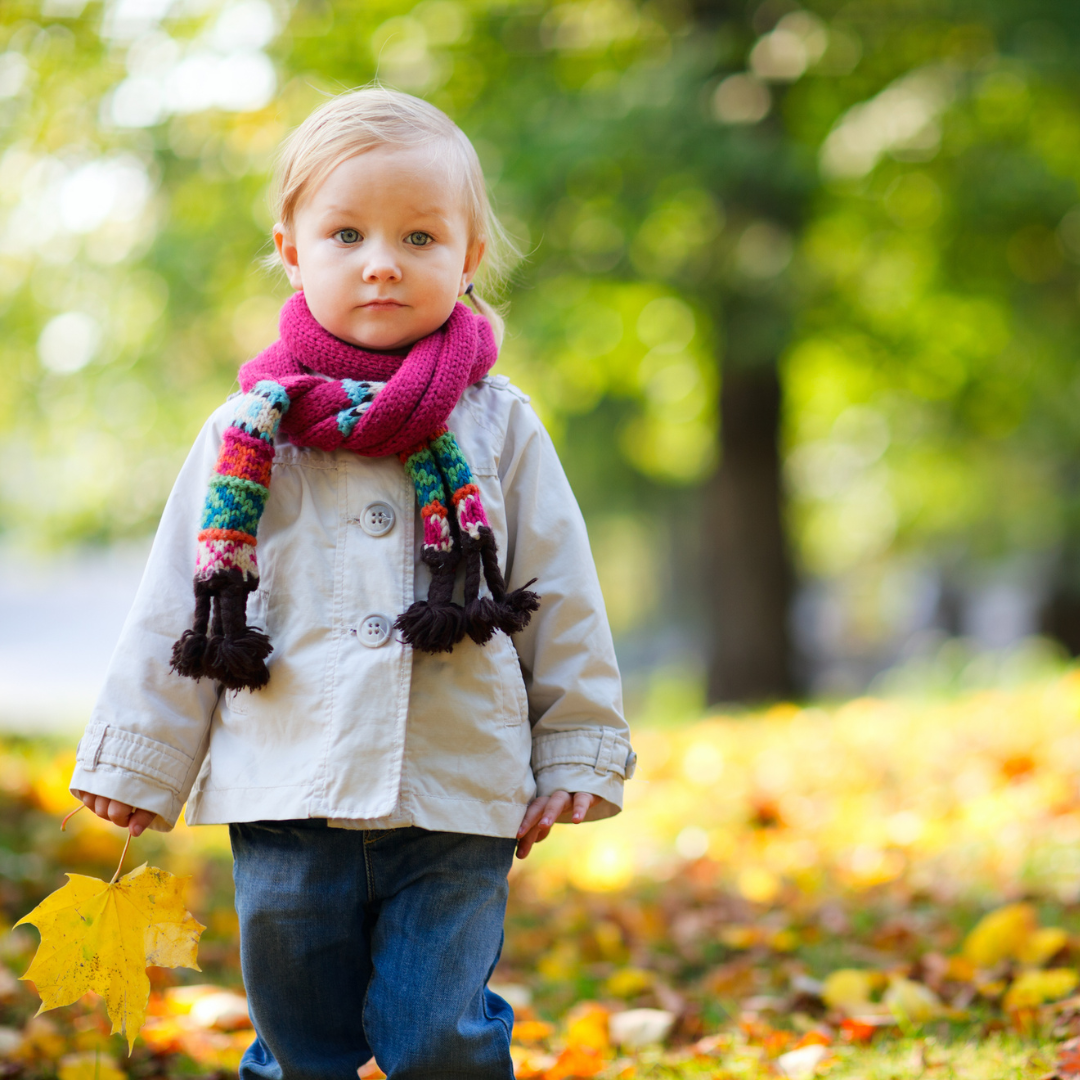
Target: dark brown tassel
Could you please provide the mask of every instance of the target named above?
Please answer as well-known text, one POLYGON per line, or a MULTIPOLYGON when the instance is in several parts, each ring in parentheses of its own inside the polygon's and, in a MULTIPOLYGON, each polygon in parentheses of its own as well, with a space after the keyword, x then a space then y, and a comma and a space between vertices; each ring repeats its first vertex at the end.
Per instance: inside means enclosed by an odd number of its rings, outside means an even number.
POLYGON ((486 644, 500 627, 499 612, 498 608, 494 601, 486 597, 480 597, 466 606, 464 615, 466 632, 471 639, 481 646, 486 644))
POLYGON ((214 656, 214 677, 228 689, 261 689, 269 681, 269 672, 265 661, 272 650, 268 635, 246 623, 246 603, 249 587, 235 569, 229 575, 236 575, 217 597, 217 610, 220 614, 223 631, 214 656))
POLYGON ((483 530, 479 538, 475 539, 467 534, 462 534, 461 538, 466 564, 464 591, 464 619, 465 631, 473 641, 482 646, 488 642, 499 627, 498 606, 493 600, 479 595, 480 584, 483 576, 481 551, 486 545, 495 543, 490 530, 483 530))
POLYGON ((529 624, 532 613, 538 610, 540 605, 540 596, 528 589, 537 579, 533 578, 515 591, 508 593, 498 562, 497 548, 491 528, 481 527, 480 532, 479 554, 482 560, 485 579, 493 596, 495 609, 494 624, 509 636, 521 631, 529 624))
POLYGON ((210 580, 196 583, 196 617, 193 629, 186 632, 174 646, 172 668, 180 674, 197 679, 205 676, 215 679, 228 689, 260 689, 268 683, 269 673, 265 660, 273 650, 268 635, 246 623, 246 600, 255 583, 247 581, 237 569, 217 573, 210 580), (199 662, 197 668, 193 660, 197 655, 199 662))
POLYGON ((427 599, 414 602, 395 622, 395 629, 399 630, 404 641, 415 649, 428 653, 449 652, 465 635, 464 609, 451 601, 459 556, 457 550, 449 552, 424 552, 422 558, 431 567, 432 577, 427 599))
POLYGON ((538 579, 533 578, 522 587, 506 595, 499 611, 499 627, 510 636, 521 631, 530 623, 532 613, 539 610, 541 599, 537 593, 530 591, 528 587, 538 579))
POLYGON ((186 630, 174 644, 172 650, 171 669, 182 676, 198 679, 204 674, 204 664, 207 645, 207 633, 210 615, 212 591, 210 583, 205 581, 196 581, 194 585, 195 599, 195 612, 193 628, 186 630))

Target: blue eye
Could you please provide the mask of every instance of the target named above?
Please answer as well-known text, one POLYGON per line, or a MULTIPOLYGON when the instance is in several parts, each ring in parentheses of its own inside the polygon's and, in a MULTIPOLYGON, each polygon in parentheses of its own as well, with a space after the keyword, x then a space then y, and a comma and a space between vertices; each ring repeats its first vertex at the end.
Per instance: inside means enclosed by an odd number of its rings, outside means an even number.
POLYGON ((408 235, 407 242, 415 246, 426 246, 433 240, 429 235, 421 231, 416 231, 408 235))
POLYGON ((344 229, 339 231, 335 234, 344 244, 354 244, 359 241, 360 235, 358 231, 354 229, 344 229))

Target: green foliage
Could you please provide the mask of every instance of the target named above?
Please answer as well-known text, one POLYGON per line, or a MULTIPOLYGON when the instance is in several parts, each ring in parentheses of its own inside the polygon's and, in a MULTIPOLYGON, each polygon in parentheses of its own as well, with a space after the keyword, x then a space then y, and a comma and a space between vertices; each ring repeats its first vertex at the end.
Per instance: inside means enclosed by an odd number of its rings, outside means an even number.
POLYGON ((528 391, 565 451, 569 473, 593 515, 680 506, 677 487, 700 483, 717 465, 717 401, 724 366, 780 363, 785 383, 792 522, 803 568, 821 574, 870 572, 900 551, 944 561, 1080 548, 1073 359, 1080 277, 1080 128, 1072 60, 1080 34, 1077 12, 1063 0, 1019 6, 994 0, 921 5, 885 0, 755 7, 604 0, 525 4, 446 0, 303 0, 274 7, 257 0, 179 0, 157 16, 123 16, 123 4, 14 0, 0 7, 0 318, 5 395, 0 396, 0 517, 6 530, 59 540, 144 532, 155 520, 183 452, 203 419, 234 384, 235 367, 272 339, 285 282, 260 264, 272 219, 267 188, 274 147, 326 95, 375 79, 421 94, 448 111, 476 142, 501 216, 524 253, 505 292, 513 313, 502 368, 528 391))

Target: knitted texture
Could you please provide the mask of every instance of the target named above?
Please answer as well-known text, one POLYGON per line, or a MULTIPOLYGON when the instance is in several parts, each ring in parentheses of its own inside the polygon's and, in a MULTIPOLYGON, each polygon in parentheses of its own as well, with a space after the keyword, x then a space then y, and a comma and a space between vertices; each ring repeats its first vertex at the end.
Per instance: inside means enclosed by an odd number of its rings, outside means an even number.
POLYGON ((394 624, 408 644, 427 652, 449 651, 467 634, 482 645, 499 629, 512 634, 526 626, 540 599, 527 586, 508 593, 499 568, 495 540, 469 467, 455 437, 444 425, 466 387, 482 378, 496 362, 497 350, 489 323, 459 302, 442 328, 413 345, 407 355, 369 352, 334 337, 313 318, 300 291, 281 309, 279 340, 240 369, 241 396, 226 432, 210 482, 199 530, 195 577, 195 622, 174 646, 173 669, 192 678, 211 677, 232 688, 259 688, 269 680, 265 659, 272 649, 266 634, 246 625, 246 594, 258 586, 257 529, 269 492, 274 441, 279 429, 296 445, 331 451, 346 449, 368 457, 398 455, 413 483, 424 526, 422 557, 433 573, 428 598, 413 604, 394 624), (457 566, 465 558, 465 605, 452 602, 457 566), (486 580, 492 597, 479 597, 481 576, 486 580))

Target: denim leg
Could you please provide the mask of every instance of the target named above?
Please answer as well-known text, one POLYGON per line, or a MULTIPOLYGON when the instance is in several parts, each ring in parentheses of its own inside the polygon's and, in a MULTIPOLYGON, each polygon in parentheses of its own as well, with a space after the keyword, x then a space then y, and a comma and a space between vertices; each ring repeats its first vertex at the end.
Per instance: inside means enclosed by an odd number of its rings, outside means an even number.
POLYGON ((514 840, 407 828, 367 833, 364 844, 368 881, 380 909, 371 936, 372 973, 364 1010, 364 1027, 378 1063, 391 1080, 446 1080, 456 1076, 472 1080, 513 1080, 513 1070, 509 1050, 513 1014, 508 1004, 485 987, 500 953, 514 840))
POLYGON ((322 821, 248 823, 231 825, 237 912, 240 920, 242 969, 257 1040, 245 1053, 239 1069, 240 1080, 355 1080, 357 1068, 371 1057, 362 1024, 363 1002, 370 974, 370 915, 364 911, 368 893, 364 876, 363 833, 328 829, 322 821))

